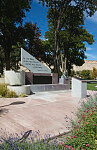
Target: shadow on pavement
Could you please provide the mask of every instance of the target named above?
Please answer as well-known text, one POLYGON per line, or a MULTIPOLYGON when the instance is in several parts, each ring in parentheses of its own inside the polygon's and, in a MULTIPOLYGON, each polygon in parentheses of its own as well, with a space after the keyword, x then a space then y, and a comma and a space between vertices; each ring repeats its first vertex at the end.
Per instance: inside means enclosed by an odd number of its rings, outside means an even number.
POLYGON ((26 103, 23 101, 16 101, 18 102, 13 102, 7 105, 0 106, 0 108, 12 105, 17 105, 26 103))

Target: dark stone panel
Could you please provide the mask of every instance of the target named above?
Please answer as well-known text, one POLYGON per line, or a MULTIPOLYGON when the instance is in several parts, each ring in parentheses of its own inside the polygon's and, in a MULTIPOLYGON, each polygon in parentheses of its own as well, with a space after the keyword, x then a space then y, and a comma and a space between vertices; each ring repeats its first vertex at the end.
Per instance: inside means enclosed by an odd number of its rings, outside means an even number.
POLYGON ((58 73, 52 73, 52 84, 58 84, 58 73))
POLYGON ((52 76, 34 76, 33 74, 33 84, 52 84, 52 76))
POLYGON ((25 79, 26 85, 33 84, 33 73, 31 72, 25 72, 25 79))

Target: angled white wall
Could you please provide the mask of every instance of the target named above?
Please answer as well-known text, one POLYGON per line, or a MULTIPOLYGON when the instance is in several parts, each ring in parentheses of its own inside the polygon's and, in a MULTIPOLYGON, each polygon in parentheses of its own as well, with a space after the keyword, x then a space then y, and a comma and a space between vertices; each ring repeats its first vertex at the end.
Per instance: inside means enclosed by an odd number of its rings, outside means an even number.
POLYGON ((21 64, 28 69, 33 73, 43 73, 50 74, 51 72, 51 70, 39 61, 27 52, 22 48, 21 49, 21 64))

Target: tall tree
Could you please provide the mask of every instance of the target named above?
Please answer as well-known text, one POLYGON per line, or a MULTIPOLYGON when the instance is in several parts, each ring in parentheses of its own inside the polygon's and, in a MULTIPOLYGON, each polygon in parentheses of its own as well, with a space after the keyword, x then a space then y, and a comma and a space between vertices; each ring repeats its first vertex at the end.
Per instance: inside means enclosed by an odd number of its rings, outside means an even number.
POLYGON ((32 55, 38 59, 40 60, 44 60, 45 62, 45 53, 43 44, 41 39, 39 39, 41 35, 40 29, 39 28, 36 23, 34 24, 30 21, 31 22, 26 22, 24 25, 19 27, 18 30, 19 38, 21 39, 19 43, 18 41, 15 46, 14 44, 12 47, 12 52, 10 53, 11 55, 10 54, 11 62, 11 67, 14 67, 14 69, 18 69, 19 65, 18 66, 20 59, 21 47, 22 47, 32 55))
POLYGON ((38 28, 37 23, 33 24, 30 20, 30 22, 27 23, 27 21, 23 27, 24 28, 25 40, 25 47, 24 48, 32 55, 38 59, 44 60, 42 59, 44 59, 44 55, 45 55, 42 42, 40 38, 41 34, 39 27, 38 28))
POLYGON ((86 12, 87 15, 92 16, 97 9, 97 1, 95 0, 39 0, 43 5, 46 4, 46 5, 49 9, 48 10, 49 16, 48 14, 49 24, 53 24, 54 32, 55 32, 54 35, 55 35, 54 40, 55 38, 54 43, 54 54, 53 52, 54 58, 54 72, 59 72, 59 62, 60 46, 60 33, 63 28, 64 27, 66 23, 66 19, 67 19, 65 15, 64 15, 67 11, 68 7, 72 6, 79 10, 79 12, 83 12, 82 17, 84 16, 84 12, 86 12))
POLYGON ((3 74, 3 70, 5 65, 4 56, 4 52, 2 47, 0 45, 0 73, 3 74))
POLYGON ((49 67, 49 68, 53 69, 51 67, 53 64, 53 46, 51 42, 49 41, 51 40, 43 40, 42 42, 45 55, 43 56, 45 56, 43 60, 49 67))
POLYGON ((31 7, 30 8, 30 4, 32 0, 1 0, 0 3, 0 44, 4 50, 6 66, 6 70, 10 70, 10 53, 12 50, 12 45, 14 45, 21 40, 21 36, 19 31, 21 24, 22 26, 23 17, 25 17, 25 11, 29 11, 31 7))

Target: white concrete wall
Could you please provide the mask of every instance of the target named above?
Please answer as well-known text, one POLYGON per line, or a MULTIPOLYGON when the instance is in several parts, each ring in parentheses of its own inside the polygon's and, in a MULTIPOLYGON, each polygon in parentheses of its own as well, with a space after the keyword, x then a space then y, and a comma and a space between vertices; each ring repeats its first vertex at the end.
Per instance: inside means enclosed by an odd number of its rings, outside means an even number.
POLYGON ((17 92, 16 93, 17 95, 24 94, 29 95, 30 93, 30 85, 23 85, 21 86, 7 86, 7 88, 11 91, 17 92))
POLYGON ((24 71, 20 71, 16 72, 11 70, 9 71, 5 71, 5 83, 11 85, 25 85, 25 72, 24 71))
POLYGON ((85 98, 87 94, 87 82, 84 82, 78 79, 74 78, 72 78, 72 97, 85 98))

